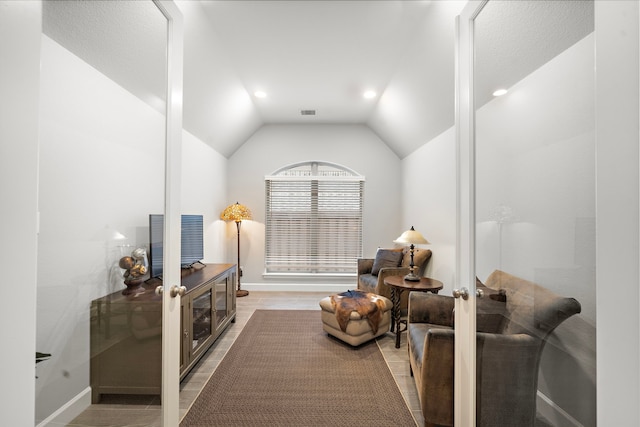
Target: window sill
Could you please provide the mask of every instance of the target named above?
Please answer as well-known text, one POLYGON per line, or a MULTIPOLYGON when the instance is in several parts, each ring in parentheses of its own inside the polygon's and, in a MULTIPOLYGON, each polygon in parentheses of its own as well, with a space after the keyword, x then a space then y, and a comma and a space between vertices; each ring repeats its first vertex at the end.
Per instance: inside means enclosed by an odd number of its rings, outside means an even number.
POLYGON ((268 279, 343 279, 348 278, 352 279, 357 277, 357 273, 268 273, 263 273, 263 278, 268 279))

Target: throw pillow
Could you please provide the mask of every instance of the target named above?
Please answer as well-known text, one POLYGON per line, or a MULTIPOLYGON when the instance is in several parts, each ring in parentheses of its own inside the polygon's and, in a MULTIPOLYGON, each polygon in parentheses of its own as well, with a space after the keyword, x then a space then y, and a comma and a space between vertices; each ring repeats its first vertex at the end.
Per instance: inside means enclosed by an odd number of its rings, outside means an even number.
MULTIPOLYGON (((414 264, 417 272, 423 264, 430 258, 432 254, 431 250, 427 249, 414 249, 414 264)), ((402 263, 401 261, 401 266, 405 267, 409 267, 411 258, 410 253, 410 249, 405 247, 402 263)))
POLYGON ((379 248, 376 253, 373 265, 371 275, 377 276, 381 268, 395 267, 399 266, 402 260, 403 254, 402 249, 383 249, 379 248))

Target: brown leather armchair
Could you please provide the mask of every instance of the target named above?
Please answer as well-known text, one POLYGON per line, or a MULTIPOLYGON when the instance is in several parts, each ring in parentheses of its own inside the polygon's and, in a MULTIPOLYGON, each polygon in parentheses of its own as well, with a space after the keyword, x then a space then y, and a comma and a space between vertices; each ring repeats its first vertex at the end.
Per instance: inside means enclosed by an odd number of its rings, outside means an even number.
MULTIPOLYGON (((541 354, 549 334, 566 319, 582 310, 579 302, 572 298, 561 297, 541 286, 496 269, 488 278, 484 286, 477 286, 485 291, 485 296, 477 301, 477 352, 476 357, 477 389, 477 425, 481 427, 534 426, 536 417, 536 401, 538 374, 541 354)), ((426 427, 453 426, 454 318, 454 297, 418 292, 412 292, 409 297, 408 320, 408 347, 411 372, 415 380, 426 427)))
MULTIPOLYGON (((357 260, 357 288, 363 291, 377 294, 385 297, 391 300, 391 289, 384 283, 384 279, 389 276, 404 276, 408 274, 410 270, 410 251, 406 249, 398 249, 402 254, 399 265, 391 266, 384 266, 377 271, 374 271, 374 264, 376 260, 372 258, 362 258, 357 260)), ((419 249, 414 249, 414 271, 419 276, 423 276, 428 262, 432 254, 431 250, 419 249)), ((403 292, 401 299, 400 309, 406 313, 408 303, 408 292, 403 292)))

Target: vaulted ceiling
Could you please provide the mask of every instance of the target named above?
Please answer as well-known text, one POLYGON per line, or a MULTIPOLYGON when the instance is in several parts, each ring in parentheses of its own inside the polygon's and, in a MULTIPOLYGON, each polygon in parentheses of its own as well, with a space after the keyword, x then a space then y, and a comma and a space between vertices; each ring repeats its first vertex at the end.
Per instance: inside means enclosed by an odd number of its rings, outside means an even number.
MULTIPOLYGON (((398 157, 403 158, 454 124, 454 81, 455 19, 467 1, 366 1, 309 0, 283 1, 176 0, 185 22, 183 127, 228 158, 256 131, 265 124, 320 123, 354 123, 368 125, 398 157), (376 92, 372 98, 362 97, 367 89, 376 92), (267 97, 256 98, 255 91, 264 91, 267 97), (315 114, 301 115, 302 110, 313 110, 315 114)), ((150 1, 48 1, 44 2, 43 32, 160 111, 164 100, 164 52, 165 28, 162 17, 150 1)), ((588 24, 576 30, 553 24, 550 31, 535 31, 525 59, 514 65, 491 59, 492 51, 483 56, 489 60, 480 64, 487 86, 481 90, 484 101, 497 85, 513 83, 549 59, 536 55, 536 46, 558 45, 557 50, 561 51, 588 33, 588 24)), ((563 14, 563 5, 576 2, 500 2, 499 14, 509 14, 509 3, 527 3, 526 19, 506 19, 511 25, 535 27, 563 14)), ((485 45, 526 49, 510 38, 506 30, 485 36, 496 38, 485 45)), ((493 24, 488 13, 487 30, 502 26, 493 24)), ((593 19, 585 12, 585 23, 593 19)))
POLYGON ((454 124, 454 21, 465 2, 421 1, 206 1, 200 2, 178 1, 185 18, 185 128, 229 156, 261 125, 275 123, 356 123, 368 125, 399 157, 403 157, 454 124), (368 100, 362 96, 368 89, 377 94, 368 100), (258 98, 253 94, 258 90, 266 92, 266 97, 258 98), (302 115, 301 110, 313 110, 315 115, 302 115))

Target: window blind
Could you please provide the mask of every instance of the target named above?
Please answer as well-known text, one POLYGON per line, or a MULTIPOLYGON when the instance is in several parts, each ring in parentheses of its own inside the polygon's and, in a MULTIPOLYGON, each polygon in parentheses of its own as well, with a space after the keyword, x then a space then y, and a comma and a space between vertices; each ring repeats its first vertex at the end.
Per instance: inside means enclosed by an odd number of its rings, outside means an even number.
POLYGON ((312 175, 304 172, 295 174, 287 174, 266 177, 266 235, 265 268, 267 273, 355 273, 357 269, 357 258, 362 257, 362 219, 364 182, 363 178, 332 173, 321 175, 312 175))

